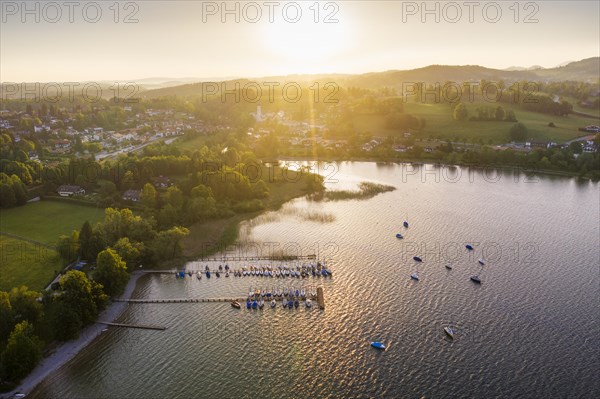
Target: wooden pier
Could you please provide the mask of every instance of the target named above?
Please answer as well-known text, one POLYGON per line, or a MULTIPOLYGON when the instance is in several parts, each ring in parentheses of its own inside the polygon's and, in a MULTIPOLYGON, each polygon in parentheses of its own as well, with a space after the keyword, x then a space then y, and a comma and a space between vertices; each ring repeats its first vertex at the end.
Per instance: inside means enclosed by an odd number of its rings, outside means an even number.
MULTIPOLYGON (((232 301, 245 302, 248 297, 239 297, 235 298, 231 297, 224 298, 178 298, 156 299, 121 299, 117 298, 112 300, 116 302, 122 302, 144 304, 152 304, 162 303, 166 304, 183 303, 201 303, 234 302, 232 301)), ((317 288, 316 298, 313 294, 306 297, 317 301, 320 309, 324 309, 325 305, 324 300, 324 293, 322 287, 317 288)), ((261 297, 267 302, 273 300, 280 301, 284 299, 288 300, 293 297, 281 297, 273 296, 271 297, 261 297)))
POLYGON ((320 309, 324 309, 325 308, 324 295, 323 289, 322 287, 318 287, 317 290, 317 302, 319 306, 320 309))
POLYGON ((233 256, 211 257, 203 257, 198 259, 197 261, 205 262, 208 261, 217 261, 221 262, 232 261, 255 261, 264 260, 279 261, 286 262, 284 261, 307 260, 313 260, 317 259, 316 254, 312 254, 308 255, 292 255, 258 256, 233 256))
POLYGON ((112 299, 116 302, 141 303, 198 303, 221 302, 244 301, 247 299, 245 298, 172 298, 168 299, 112 299))
POLYGON ((159 326, 143 325, 136 325, 119 323, 96 321, 96 323, 105 325, 118 327, 133 328, 141 329, 154 330, 158 330, 162 331, 166 330, 166 327, 159 326))

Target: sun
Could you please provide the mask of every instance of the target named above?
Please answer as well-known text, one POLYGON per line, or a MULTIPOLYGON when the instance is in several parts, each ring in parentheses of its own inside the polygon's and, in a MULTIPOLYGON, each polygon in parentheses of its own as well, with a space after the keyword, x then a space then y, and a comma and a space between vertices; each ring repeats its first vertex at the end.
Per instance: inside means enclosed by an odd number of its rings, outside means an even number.
POLYGON ((293 63, 297 70, 305 72, 318 70, 328 64, 332 59, 348 50, 352 42, 351 35, 345 24, 335 23, 315 23, 309 20, 296 23, 277 22, 268 24, 264 30, 264 41, 267 50, 277 57, 284 63, 293 63))

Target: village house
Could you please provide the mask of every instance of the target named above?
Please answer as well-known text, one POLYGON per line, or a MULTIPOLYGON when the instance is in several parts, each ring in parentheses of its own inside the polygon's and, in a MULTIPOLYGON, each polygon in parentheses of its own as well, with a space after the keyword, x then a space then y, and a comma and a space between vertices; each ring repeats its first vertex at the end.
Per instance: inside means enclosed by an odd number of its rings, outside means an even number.
POLYGON ((40 133, 49 131, 52 129, 48 126, 44 125, 35 125, 34 128, 34 133, 40 133))
POLYGON ((60 196, 65 197, 77 196, 81 195, 85 195, 85 189, 79 186, 73 185, 62 185, 58 188, 57 192, 60 196))
POLYGON ((156 188, 167 188, 171 186, 172 185, 169 177, 167 177, 160 175, 162 176, 154 177, 153 179, 153 183, 156 188))
POLYGON ((123 194, 122 199, 125 200, 129 201, 136 202, 140 201, 141 197, 141 190, 137 190, 131 189, 130 190, 126 190, 123 194))
POLYGON ((54 145, 55 149, 68 149, 71 147, 71 143, 69 140, 65 139, 60 139, 62 140, 58 140, 54 145))

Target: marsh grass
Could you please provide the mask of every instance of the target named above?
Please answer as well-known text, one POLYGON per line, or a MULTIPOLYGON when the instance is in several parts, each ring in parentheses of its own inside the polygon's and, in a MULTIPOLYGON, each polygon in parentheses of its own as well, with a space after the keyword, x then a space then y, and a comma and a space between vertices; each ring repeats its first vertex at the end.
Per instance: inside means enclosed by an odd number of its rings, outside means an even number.
POLYGON ((364 200, 372 198, 379 194, 394 191, 396 188, 392 186, 369 182, 360 182, 357 191, 347 190, 326 191, 312 196, 310 198, 315 201, 339 201, 356 199, 359 200, 364 200))

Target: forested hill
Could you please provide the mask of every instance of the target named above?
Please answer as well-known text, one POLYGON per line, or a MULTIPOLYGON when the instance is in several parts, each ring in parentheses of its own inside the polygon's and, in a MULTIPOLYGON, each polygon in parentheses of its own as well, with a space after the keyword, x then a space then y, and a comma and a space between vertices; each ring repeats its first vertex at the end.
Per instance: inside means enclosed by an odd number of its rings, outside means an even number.
MULTIPOLYGON (((421 68, 409 70, 394 70, 353 75, 343 74, 294 75, 232 80, 228 81, 228 85, 232 85, 238 81, 242 87, 247 82, 296 82, 301 83, 334 82, 341 86, 367 88, 374 89, 384 87, 399 87, 404 82, 418 82, 433 83, 438 82, 442 84, 447 81, 458 82, 487 80, 492 81, 539 81, 544 82, 569 80, 596 83, 600 80, 600 57, 595 57, 573 62, 561 67, 520 70, 507 70, 495 69, 474 65, 453 66, 445 65, 432 65, 421 68)), ((172 95, 183 96, 196 95, 202 92, 203 83, 194 83, 146 91, 141 95, 146 98, 153 98, 172 95)))

